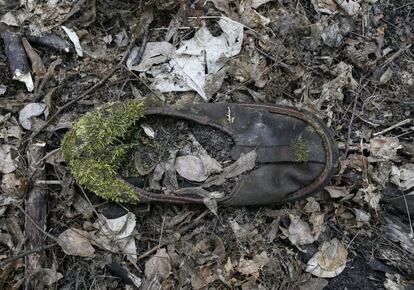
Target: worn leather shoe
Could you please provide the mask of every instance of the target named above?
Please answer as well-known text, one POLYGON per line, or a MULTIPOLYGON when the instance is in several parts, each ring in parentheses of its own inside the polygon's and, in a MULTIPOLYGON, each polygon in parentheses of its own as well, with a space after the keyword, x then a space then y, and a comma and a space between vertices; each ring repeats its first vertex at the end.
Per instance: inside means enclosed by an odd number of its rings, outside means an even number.
POLYGON ((190 104, 179 107, 157 106, 147 106, 142 102, 133 100, 104 105, 82 117, 66 135, 62 142, 62 153, 78 183, 104 198, 122 202, 158 202, 185 203, 203 203, 205 197, 195 192, 183 195, 153 193, 131 183, 117 173, 117 169, 121 166, 120 159, 125 158, 126 148, 120 141, 140 118, 147 116, 160 117, 167 116, 192 121, 221 130, 232 138, 234 143, 230 153, 233 160, 237 160, 242 154, 255 150, 256 154, 256 166, 251 170, 237 177, 236 182, 231 192, 223 197, 216 199, 217 203, 234 206, 282 203, 307 197, 321 190, 330 180, 335 171, 338 159, 338 151, 334 143, 333 135, 330 129, 311 113, 290 107, 271 105, 216 103, 190 104))
MULTIPOLYGON (((217 200, 217 203, 235 206, 250 205, 258 205, 287 202, 307 197, 321 190, 330 180, 335 171, 338 159, 338 150, 334 143, 332 131, 312 114, 306 111, 300 111, 291 107, 266 105, 218 103, 214 104, 206 103, 205 104, 189 105, 176 109, 169 107, 154 107, 146 110, 145 115, 167 116, 190 120, 222 130, 232 137, 235 144, 230 152, 232 157, 235 161, 244 153, 256 149, 258 166, 238 180, 231 194, 217 200), (231 123, 226 116, 229 111, 233 117, 231 123)), ((198 195, 174 196, 155 194, 135 188, 140 200, 145 201, 163 201, 177 203, 203 203, 203 197, 198 195)))

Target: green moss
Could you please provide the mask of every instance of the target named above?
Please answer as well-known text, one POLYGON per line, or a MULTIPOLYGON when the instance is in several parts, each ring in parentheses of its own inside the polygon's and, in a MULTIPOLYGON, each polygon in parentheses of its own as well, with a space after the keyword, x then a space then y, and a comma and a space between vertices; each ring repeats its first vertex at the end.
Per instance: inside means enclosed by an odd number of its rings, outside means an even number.
POLYGON ((294 144, 293 143, 293 148, 296 160, 296 161, 301 162, 307 162, 309 159, 309 155, 310 151, 307 144, 306 143, 300 136, 294 144))
POLYGON ((76 180, 80 185, 84 186, 102 198, 119 202, 136 202, 138 200, 134 191, 127 183, 118 177, 117 172, 122 162, 129 147, 127 144, 123 144, 122 141, 139 118, 142 117, 145 106, 143 101, 131 100, 123 102, 106 104, 93 111, 86 114, 75 123, 72 130, 65 135, 63 139, 61 149, 63 157, 68 164, 76 180))

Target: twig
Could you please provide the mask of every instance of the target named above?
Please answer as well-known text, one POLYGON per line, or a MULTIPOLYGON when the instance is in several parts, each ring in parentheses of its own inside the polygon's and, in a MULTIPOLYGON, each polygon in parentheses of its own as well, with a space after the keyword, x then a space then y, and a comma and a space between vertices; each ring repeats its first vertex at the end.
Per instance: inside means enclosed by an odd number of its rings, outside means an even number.
POLYGON ((43 251, 47 249, 51 248, 57 245, 57 243, 53 243, 53 244, 46 245, 41 247, 26 251, 25 251, 14 256, 3 260, 0 263, 0 268, 1 268, 7 264, 31 254, 38 252, 43 251))
MULTIPOLYGON (((36 131, 32 133, 29 139, 30 140, 37 136, 43 130, 63 111, 79 101, 87 97, 91 93, 100 87, 117 71, 121 68, 123 64, 127 59, 131 50, 134 46, 137 38, 133 38, 125 51, 123 56, 121 59, 113 69, 111 69, 105 77, 97 83, 91 87, 81 95, 75 98, 67 103, 61 107, 36 131)), ((136 61, 138 64, 141 60, 149 37, 149 30, 145 28, 141 43, 141 49, 139 51, 140 54, 137 55, 136 61)))
POLYGON ((348 154, 350 138, 352 127, 353 122, 355 114, 356 106, 358 98, 358 94, 355 93, 354 104, 352 112, 351 119, 349 123, 347 135, 346 145, 345 150, 344 157, 346 158, 348 154))
POLYGON ((401 191, 403 196, 406 208, 408 219, 410 227, 410 238, 413 239, 414 237, 414 231, 411 219, 410 211, 408 205, 406 198, 405 192, 403 191, 401 191))
POLYGON ((412 45, 413 44, 408 44, 410 45, 405 46, 407 47, 401 48, 396 52, 388 59, 387 59, 381 67, 382 69, 390 63, 396 58, 402 54, 404 52, 409 49, 412 45))
POLYGON ((163 235, 164 228, 166 216, 164 214, 161 227, 161 229, 159 241, 159 245, 161 244, 163 235))
POLYGON ((60 239, 52 235, 44 230, 37 224, 35 222, 27 213, 20 205, 16 204, 15 205, 25 216, 39 231, 52 240, 56 242, 60 241, 58 240, 60 239))
POLYGON ((403 126, 407 124, 411 123, 412 119, 410 118, 408 118, 393 125, 379 132, 373 134, 374 137, 380 135, 381 135, 394 129, 398 127, 403 126))
MULTIPOLYGON (((31 188, 27 195, 25 202, 25 208, 23 211, 25 214, 25 226, 26 250, 29 250, 44 246, 44 238, 42 233, 47 233, 43 230, 46 228, 46 187, 36 183, 37 180, 44 180, 46 177, 44 169, 44 162, 39 162, 44 156, 45 142, 31 142, 28 147, 27 153, 28 165, 28 175, 32 183, 31 188)), ((24 289, 32 289, 43 288, 43 281, 41 278, 32 276, 40 269, 44 266, 45 254, 41 252, 29 255, 25 257, 25 280, 24 289)))
MULTIPOLYGON (((176 241, 174 239, 173 241, 169 241, 161 242, 157 245, 152 248, 139 256, 137 259, 137 261, 139 261, 150 255, 159 249, 164 246, 172 243, 176 241)), ((187 231, 198 224, 203 217, 210 213, 210 211, 208 210, 206 210, 196 218, 195 218, 193 222, 186 226, 182 229, 179 231, 182 233, 187 231)))

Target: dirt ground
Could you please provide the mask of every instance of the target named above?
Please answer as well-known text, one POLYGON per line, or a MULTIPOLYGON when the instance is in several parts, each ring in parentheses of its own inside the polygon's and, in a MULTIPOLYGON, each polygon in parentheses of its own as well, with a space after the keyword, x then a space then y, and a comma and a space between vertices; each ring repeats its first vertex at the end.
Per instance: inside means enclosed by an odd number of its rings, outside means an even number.
MULTIPOLYGON (((34 91, 29 92, 25 84, 12 79, 4 40, 0 42, 0 220, 0 289, 37 289, 33 285, 49 289, 386 289, 414 289, 414 97, 414 2, 407 0, 297 0, 121 1, 95 0, 25 1, 20 8, 12 1, 0 1, 0 33, 7 27, 30 40, 32 51, 40 58, 29 57, 29 65, 34 81, 34 91), (317 114, 334 132, 341 157, 336 173, 328 187, 308 199, 281 205, 232 208, 214 205, 120 204, 104 200, 76 183, 59 150, 63 136, 82 115, 105 103, 142 98, 155 103, 174 105, 206 102, 265 103, 293 106, 317 114), (227 54, 202 67, 201 73, 213 79, 211 86, 180 90, 176 86, 188 86, 175 79, 158 79, 163 73, 178 74, 168 64, 170 60, 180 61, 177 50, 195 39, 197 32, 206 28, 210 32, 209 41, 192 43, 208 57, 213 42, 226 35, 226 46, 235 45, 227 54), (68 53, 32 42, 28 36, 46 32, 59 36, 71 46, 68 53), (40 232, 27 217, 31 207, 44 212, 37 215, 44 223, 40 232), (76 51, 72 40, 62 25, 74 31, 83 52, 76 51), (238 36, 230 36, 223 23, 239 26, 238 36), (132 66, 134 51, 142 58, 132 66), (32 240, 36 240, 35 254, 30 252, 32 240), (147 51, 138 51, 145 43, 147 51)), ((163 148, 178 144, 186 131, 192 131, 196 138, 215 159, 225 162, 231 143, 225 135, 172 119, 162 122, 149 118, 145 123, 151 128, 164 127, 168 132, 160 136, 158 148, 142 143, 139 150, 148 169, 159 152, 169 158, 163 148), (174 143, 170 143, 170 136, 178 136, 174 143)))

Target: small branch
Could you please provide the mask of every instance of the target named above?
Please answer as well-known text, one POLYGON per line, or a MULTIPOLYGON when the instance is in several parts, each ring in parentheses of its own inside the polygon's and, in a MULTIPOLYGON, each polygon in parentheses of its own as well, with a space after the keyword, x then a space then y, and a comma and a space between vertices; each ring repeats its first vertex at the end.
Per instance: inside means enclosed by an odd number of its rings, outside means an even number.
POLYGON ((396 58, 398 57, 404 52, 409 49, 412 45, 413 44, 408 44, 410 45, 405 46, 407 47, 401 48, 396 52, 388 59, 387 59, 381 67, 382 69, 388 65, 390 63, 396 58))
MULTIPOLYGON (((27 196, 25 203, 25 223, 26 250, 30 251, 44 246, 44 237, 42 234, 46 226, 46 191, 45 187, 36 183, 37 180, 45 180, 44 162, 38 162, 44 157, 44 143, 29 143, 27 154, 28 158, 28 174, 32 182, 32 186, 27 196)), ((36 252, 26 256, 25 262, 26 278, 24 286, 24 289, 42 289, 44 285, 42 279, 37 278, 34 274, 43 266, 45 258, 44 256, 44 252, 36 252)))
POLYGON ((346 158, 348 154, 349 148, 350 136, 351 134, 353 121, 355 116, 356 106, 358 98, 358 94, 355 93, 354 103, 352 113, 351 119, 349 123, 348 128, 346 144, 344 156, 346 158))
POLYGON ((0 262, 0 268, 1 268, 10 263, 21 258, 23 258, 27 256, 28 255, 35 253, 40 252, 53 247, 57 245, 57 243, 53 243, 53 244, 46 245, 41 247, 23 252, 16 255, 12 257, 5 259, 0 262))
POLYGON ((394 129, 398 127, 406 125, 410 123, 411 123, 412 119, 408 118, 393 125, 379 132, 373 134, 374 137, 381 135, 394 129))

